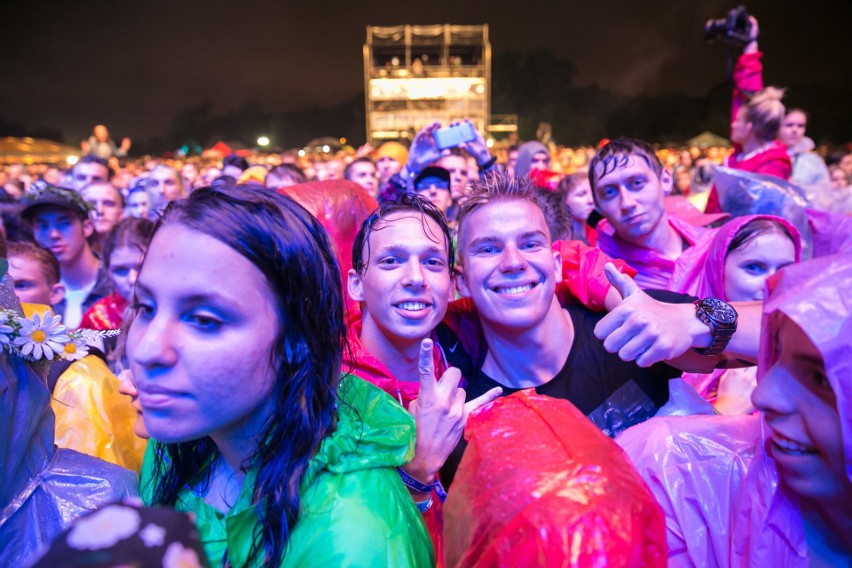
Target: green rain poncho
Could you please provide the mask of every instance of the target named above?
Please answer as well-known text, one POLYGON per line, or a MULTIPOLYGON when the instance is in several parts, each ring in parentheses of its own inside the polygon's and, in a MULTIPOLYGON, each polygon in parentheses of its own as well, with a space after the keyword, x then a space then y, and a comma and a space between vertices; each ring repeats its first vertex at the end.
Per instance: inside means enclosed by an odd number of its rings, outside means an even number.
MULTIPOLYGON (((353 376, 346 376, 341 382, 339 389, 338 419, 336 431, 324 439, 318 452, 312 459, 302 483, 300 516, 294 528, 281 566, 367 566, 384 567, 433 566, 435 562, 433 549, 421 516, 394 469, 413 457, 415 425, 413 418, 380 389, 353 376)), ((249 472, 237 502, 226 515, 205 503, 202 496, 188 489, 182 493, 175 508, 180 511, 192 511, 196 516, 199 533, 211 565, 220 565, 226 550, 232 566, 261 566, 262 556, 252 564, 248 563, 254 529, 258 520, 257 507, 250 502, 255 472, 249 472)), ((151 504, 154 478, 153 459, 158 444, 152 443, 148 448, 142 470, 141 494, 146 504, 151 504)))

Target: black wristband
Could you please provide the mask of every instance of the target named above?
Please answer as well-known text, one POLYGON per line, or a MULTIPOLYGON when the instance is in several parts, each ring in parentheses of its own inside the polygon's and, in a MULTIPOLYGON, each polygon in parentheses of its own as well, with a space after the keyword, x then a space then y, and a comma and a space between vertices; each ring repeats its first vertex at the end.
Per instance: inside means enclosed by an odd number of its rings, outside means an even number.
POLYGON ((497 160, 496 156, 492 156, 489 160, 482 164, 478 164, 478 169, 479 167, 480 172, 485 172, 489 170, 493 167, 497 160))

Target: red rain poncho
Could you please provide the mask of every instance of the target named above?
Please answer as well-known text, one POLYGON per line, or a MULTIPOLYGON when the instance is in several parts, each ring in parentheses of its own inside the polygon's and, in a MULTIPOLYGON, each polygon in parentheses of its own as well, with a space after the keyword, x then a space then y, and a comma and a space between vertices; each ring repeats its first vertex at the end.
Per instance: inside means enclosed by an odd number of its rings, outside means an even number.
POLYGON ((664 566, 666 561, 665 536, 662 512, 649 491, 618 447, 568 401, 537 395, 531 388, 499 399, 470 418, 464 434, 468 444, 445 505, 445 566, 609 566, 664 566))

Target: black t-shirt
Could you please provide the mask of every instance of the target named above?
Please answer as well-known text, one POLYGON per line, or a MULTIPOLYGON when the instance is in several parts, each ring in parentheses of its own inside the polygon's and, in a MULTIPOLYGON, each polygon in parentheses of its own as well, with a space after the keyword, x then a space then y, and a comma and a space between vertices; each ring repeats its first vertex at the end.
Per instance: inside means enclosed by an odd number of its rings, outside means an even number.
MULTIPOLYGON (((618 355, 606 351, 601 340, 594 335, 595 324, 607 314, 592 311, 581 305, 569 305, 565 306, 574 326, 574 339, 568 356, 562 368, 553 379, 535 388, 538 394, 569 400, 608 436, 614 437, 626 428, 642 422, 653 416, 669 400, 668 380, 679 376, 683 372, 662 362, 647 368, 641 368, 633 362, 622 361, 618 355)), ((467 400, 471 400, 498 386, 502 387, 504 397, 520 390, 504 386, 488 376, 479 368, 469 378, 466 389, 467 400)), ((441 471, 441 479, 448 487, 462 457, 466 444, 463 438, 441 471)), ((652 294, 659 299, 674 303, 689 301, 688 297, 675 294, 652 294)))

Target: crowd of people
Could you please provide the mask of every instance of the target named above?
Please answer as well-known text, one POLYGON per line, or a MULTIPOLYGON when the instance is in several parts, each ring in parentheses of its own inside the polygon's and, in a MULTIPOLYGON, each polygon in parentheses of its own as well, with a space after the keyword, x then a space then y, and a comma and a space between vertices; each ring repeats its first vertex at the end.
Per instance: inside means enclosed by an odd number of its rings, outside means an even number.
POLYGON ((631 138, 606 139, 596 148, 560 149, 535 141, 495 150, 483 136, 442 149, 435 138, 441 124, 424 127, 407 146, 395 141, 320 158, 292 153, 193 159, 128 159, 131 141, 114 142, 102 124, 82 146, 87 154, 68 169, 52 165, 4 168, 0 245, 0 455, 0 565, 315 566, 673 565, 678 566, 847 565, 852 556, 852 261, 852 152, 828 166, 805 135, 807 112, 783 107, 782 90, 764 85, 756 19, 736 66, 730 151, 665 150, 631 138), (751 210, 731 206, 737 190, 713 176, 718 169, 761 191, 751 210))

